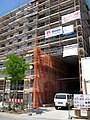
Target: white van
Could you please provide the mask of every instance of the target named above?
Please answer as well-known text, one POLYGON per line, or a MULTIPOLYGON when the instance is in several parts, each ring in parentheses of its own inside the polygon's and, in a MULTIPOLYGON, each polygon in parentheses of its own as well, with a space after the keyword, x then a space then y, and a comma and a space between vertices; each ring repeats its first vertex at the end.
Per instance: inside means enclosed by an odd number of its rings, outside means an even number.
POLYGON ((56 93, 54 97, 54 101, 55 109, 58 109, 62 107, 67 107, 68 108, 73 106, 73 101, 72 94, 64 93, 56 93))

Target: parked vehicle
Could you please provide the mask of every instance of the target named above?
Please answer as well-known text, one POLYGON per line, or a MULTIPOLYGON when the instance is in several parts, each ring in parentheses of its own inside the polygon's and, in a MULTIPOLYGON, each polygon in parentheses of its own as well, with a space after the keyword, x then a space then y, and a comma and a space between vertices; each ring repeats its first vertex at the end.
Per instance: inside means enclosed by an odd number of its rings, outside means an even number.
POLYGON ((56 93, 54 97, 54 101, 55 109, 60 109, 58 108, 64 107, 69 108, 73 106, 73 99, 72 94, 64 93, 56 93))

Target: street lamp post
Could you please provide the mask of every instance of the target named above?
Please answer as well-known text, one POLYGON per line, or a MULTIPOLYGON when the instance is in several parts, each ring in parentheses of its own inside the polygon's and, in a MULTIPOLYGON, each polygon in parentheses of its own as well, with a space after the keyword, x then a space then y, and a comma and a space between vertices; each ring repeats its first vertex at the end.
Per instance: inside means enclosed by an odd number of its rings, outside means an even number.
MULTIPOLYGON (((31 107, 31 96, 32 98, 31 92, 31 88, 30 90, 31 86, 31 82, 29 78, 29 114, 27 115, 32 116, 31 107)), ((31 71, 33 69, 33 65, 30 65, 29 68, 31 71)))
MULTIPOLYGON (((29 87, 30 85, 29 90, 29 114, 27 115, 32 116, 31 107, 31 101, 32 103, 31 99, 32 95, 31 94, 31 82, 29 78, 29 87)), ((29 69, 32 70, 33 68, 32 64, 31 66, 30 64, 29 69)))
POLYGON ((32 116, 31 107, 31 93, 29 91, 29 114, 27 115, 32 116))
POLYGON ((31 91, 30 86, 31 88, 30 84, 31 86, 30 82, 30 78, 29 81, 29 114, 27 115, 32 116, 31 107, 31 91))

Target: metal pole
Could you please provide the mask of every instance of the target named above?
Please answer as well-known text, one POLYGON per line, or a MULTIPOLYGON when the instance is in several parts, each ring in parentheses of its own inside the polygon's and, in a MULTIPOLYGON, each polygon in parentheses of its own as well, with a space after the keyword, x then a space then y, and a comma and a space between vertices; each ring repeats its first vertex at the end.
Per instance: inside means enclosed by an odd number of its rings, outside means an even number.
MULTIPOLYGON (((31 86, 31 82, 29 77, 29 86, 30 84, 29 90, 30 88, 29 95, 29 113, 30 111, 29 116, 33 115, 32 114, 31 109, 31 101, 32 103, 31 99, 32 95, 31 96, 32 92, 31 94, 31 88, 30 90, 31 86)), ((31 66, 30 64, 29 69, 32 70, 33 68, 32 64, 31 66)))
MULTIPOLYGON (((27 115, 32 116, 31 107, 31 92, 29 90, 29 114, 27 115)), ((29 86, 30 84, 30 79, 29 81, 29 86)), ((30 89, 30 88, 29 87, 29 89, 30 89)))
POLYGON ((69 99, 68 110, 68 119, 71 120, 72 118, 70 115, 70 101, 71 95, 69 95, 69 99))
POLYGON ((71 119, 70 112, 70 103, 68 106, 68 119, 72 120, 71 119))

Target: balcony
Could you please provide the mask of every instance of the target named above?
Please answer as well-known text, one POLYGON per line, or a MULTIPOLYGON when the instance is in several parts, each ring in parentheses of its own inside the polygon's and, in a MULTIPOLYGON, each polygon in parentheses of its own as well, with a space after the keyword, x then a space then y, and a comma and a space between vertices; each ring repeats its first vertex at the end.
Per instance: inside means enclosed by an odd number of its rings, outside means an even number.
POLYGON ((54 0, 51 0, 50 6, 53 6, 58 4, 58 1, 54 0))

